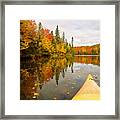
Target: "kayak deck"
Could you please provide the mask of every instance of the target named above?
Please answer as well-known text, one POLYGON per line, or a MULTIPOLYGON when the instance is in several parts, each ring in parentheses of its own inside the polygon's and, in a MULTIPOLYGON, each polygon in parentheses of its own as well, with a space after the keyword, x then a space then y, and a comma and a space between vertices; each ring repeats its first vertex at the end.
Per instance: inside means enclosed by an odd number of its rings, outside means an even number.
POLYGON ((89 74, 85 82, 82 87, 72 99, 73 100, 99 100, 100 98, 100 88, 99 87, 93 79, 92 75, 90 74, 89 74))

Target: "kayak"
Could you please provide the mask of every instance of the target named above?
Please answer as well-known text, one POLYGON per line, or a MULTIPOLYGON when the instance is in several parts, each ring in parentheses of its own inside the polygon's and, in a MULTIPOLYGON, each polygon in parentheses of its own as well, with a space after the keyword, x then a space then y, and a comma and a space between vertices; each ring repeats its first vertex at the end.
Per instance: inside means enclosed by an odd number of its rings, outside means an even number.
POLYGON ((72 99, 73 100, 99 100, 100 98, 100 88, 96 83, 94 80, 92 75, 90 73, 87 77, 86 81, 85 82, 78 92, 76 94, 72 99))

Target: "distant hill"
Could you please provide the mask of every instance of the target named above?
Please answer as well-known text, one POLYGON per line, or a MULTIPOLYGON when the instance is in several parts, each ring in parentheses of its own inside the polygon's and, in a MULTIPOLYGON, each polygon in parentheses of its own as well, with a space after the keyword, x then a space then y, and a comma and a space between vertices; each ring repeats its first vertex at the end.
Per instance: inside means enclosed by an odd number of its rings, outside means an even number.
POLYGON ((95 44, 97 45, 89 46, 80 46, 72 48, 74 49, 75 56, 76 55, 100 55, 100 44, 95 44))

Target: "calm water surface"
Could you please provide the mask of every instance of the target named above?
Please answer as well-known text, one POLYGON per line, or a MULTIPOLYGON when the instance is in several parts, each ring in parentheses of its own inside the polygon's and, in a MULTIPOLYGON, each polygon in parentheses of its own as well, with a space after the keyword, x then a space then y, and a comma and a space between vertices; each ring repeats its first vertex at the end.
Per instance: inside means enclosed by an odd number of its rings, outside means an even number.
POLYGON ((56 58, 58 59, 52 58, 44 57, 26 58, 22 58, 21 61, 20 80, 20 99, 23 100, 34 100, 32 99, 39 100, 69 100, 73 98, 73 97, 83 85, 89 73, 93 75, 94 78, 96 83, 100 86, 100 57, 98 56, 75 56, 74 58, 70 57, 66 58, 56 58))

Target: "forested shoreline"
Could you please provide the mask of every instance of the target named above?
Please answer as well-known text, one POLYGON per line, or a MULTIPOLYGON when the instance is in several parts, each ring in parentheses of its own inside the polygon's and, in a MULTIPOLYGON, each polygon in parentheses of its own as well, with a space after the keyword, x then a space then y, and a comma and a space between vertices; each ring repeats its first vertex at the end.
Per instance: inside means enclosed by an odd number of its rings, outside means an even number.
POLYGON ((60 35, 60 31, 58 25, 56 27, 55 31, 50 31, 49 29, 45 28, 44 27, 41 23, 42 22, 39 22, 38 26, 34 20, 20 20, 20 53, 21 57, 28 56, 46 56, 57 57, 66 56, 83 55, 100 55, 100 44, 98 44, 91 46, 79 46, 73 47, 73 43, 74 41, 72 36, 70 42, 72 43, 68 43, 68 41, 65 37, 65 32, 62 33, 62 35, 60 35))
POLYGON ((73 45, 73 36, 71 39, 71 44, 67 42, 67 39, 65 38, 65 34, 64 31, 62 35, 60 35, 58 25, 57 25, 55 30, 54 32, 47 29, 42 26, 41 22, 40 21, 38 26, 35 21, 31 20, 21 20, 20 23, 20 52, 21 56, 33 55, 44 56, 61 56, 72 55, 74 54, 73 45))
POLYGON ((100 44, 95 44, 97 45, 87 46, 82 46, 74 47, 74 54, 77 55, 100 55, 100 44))

